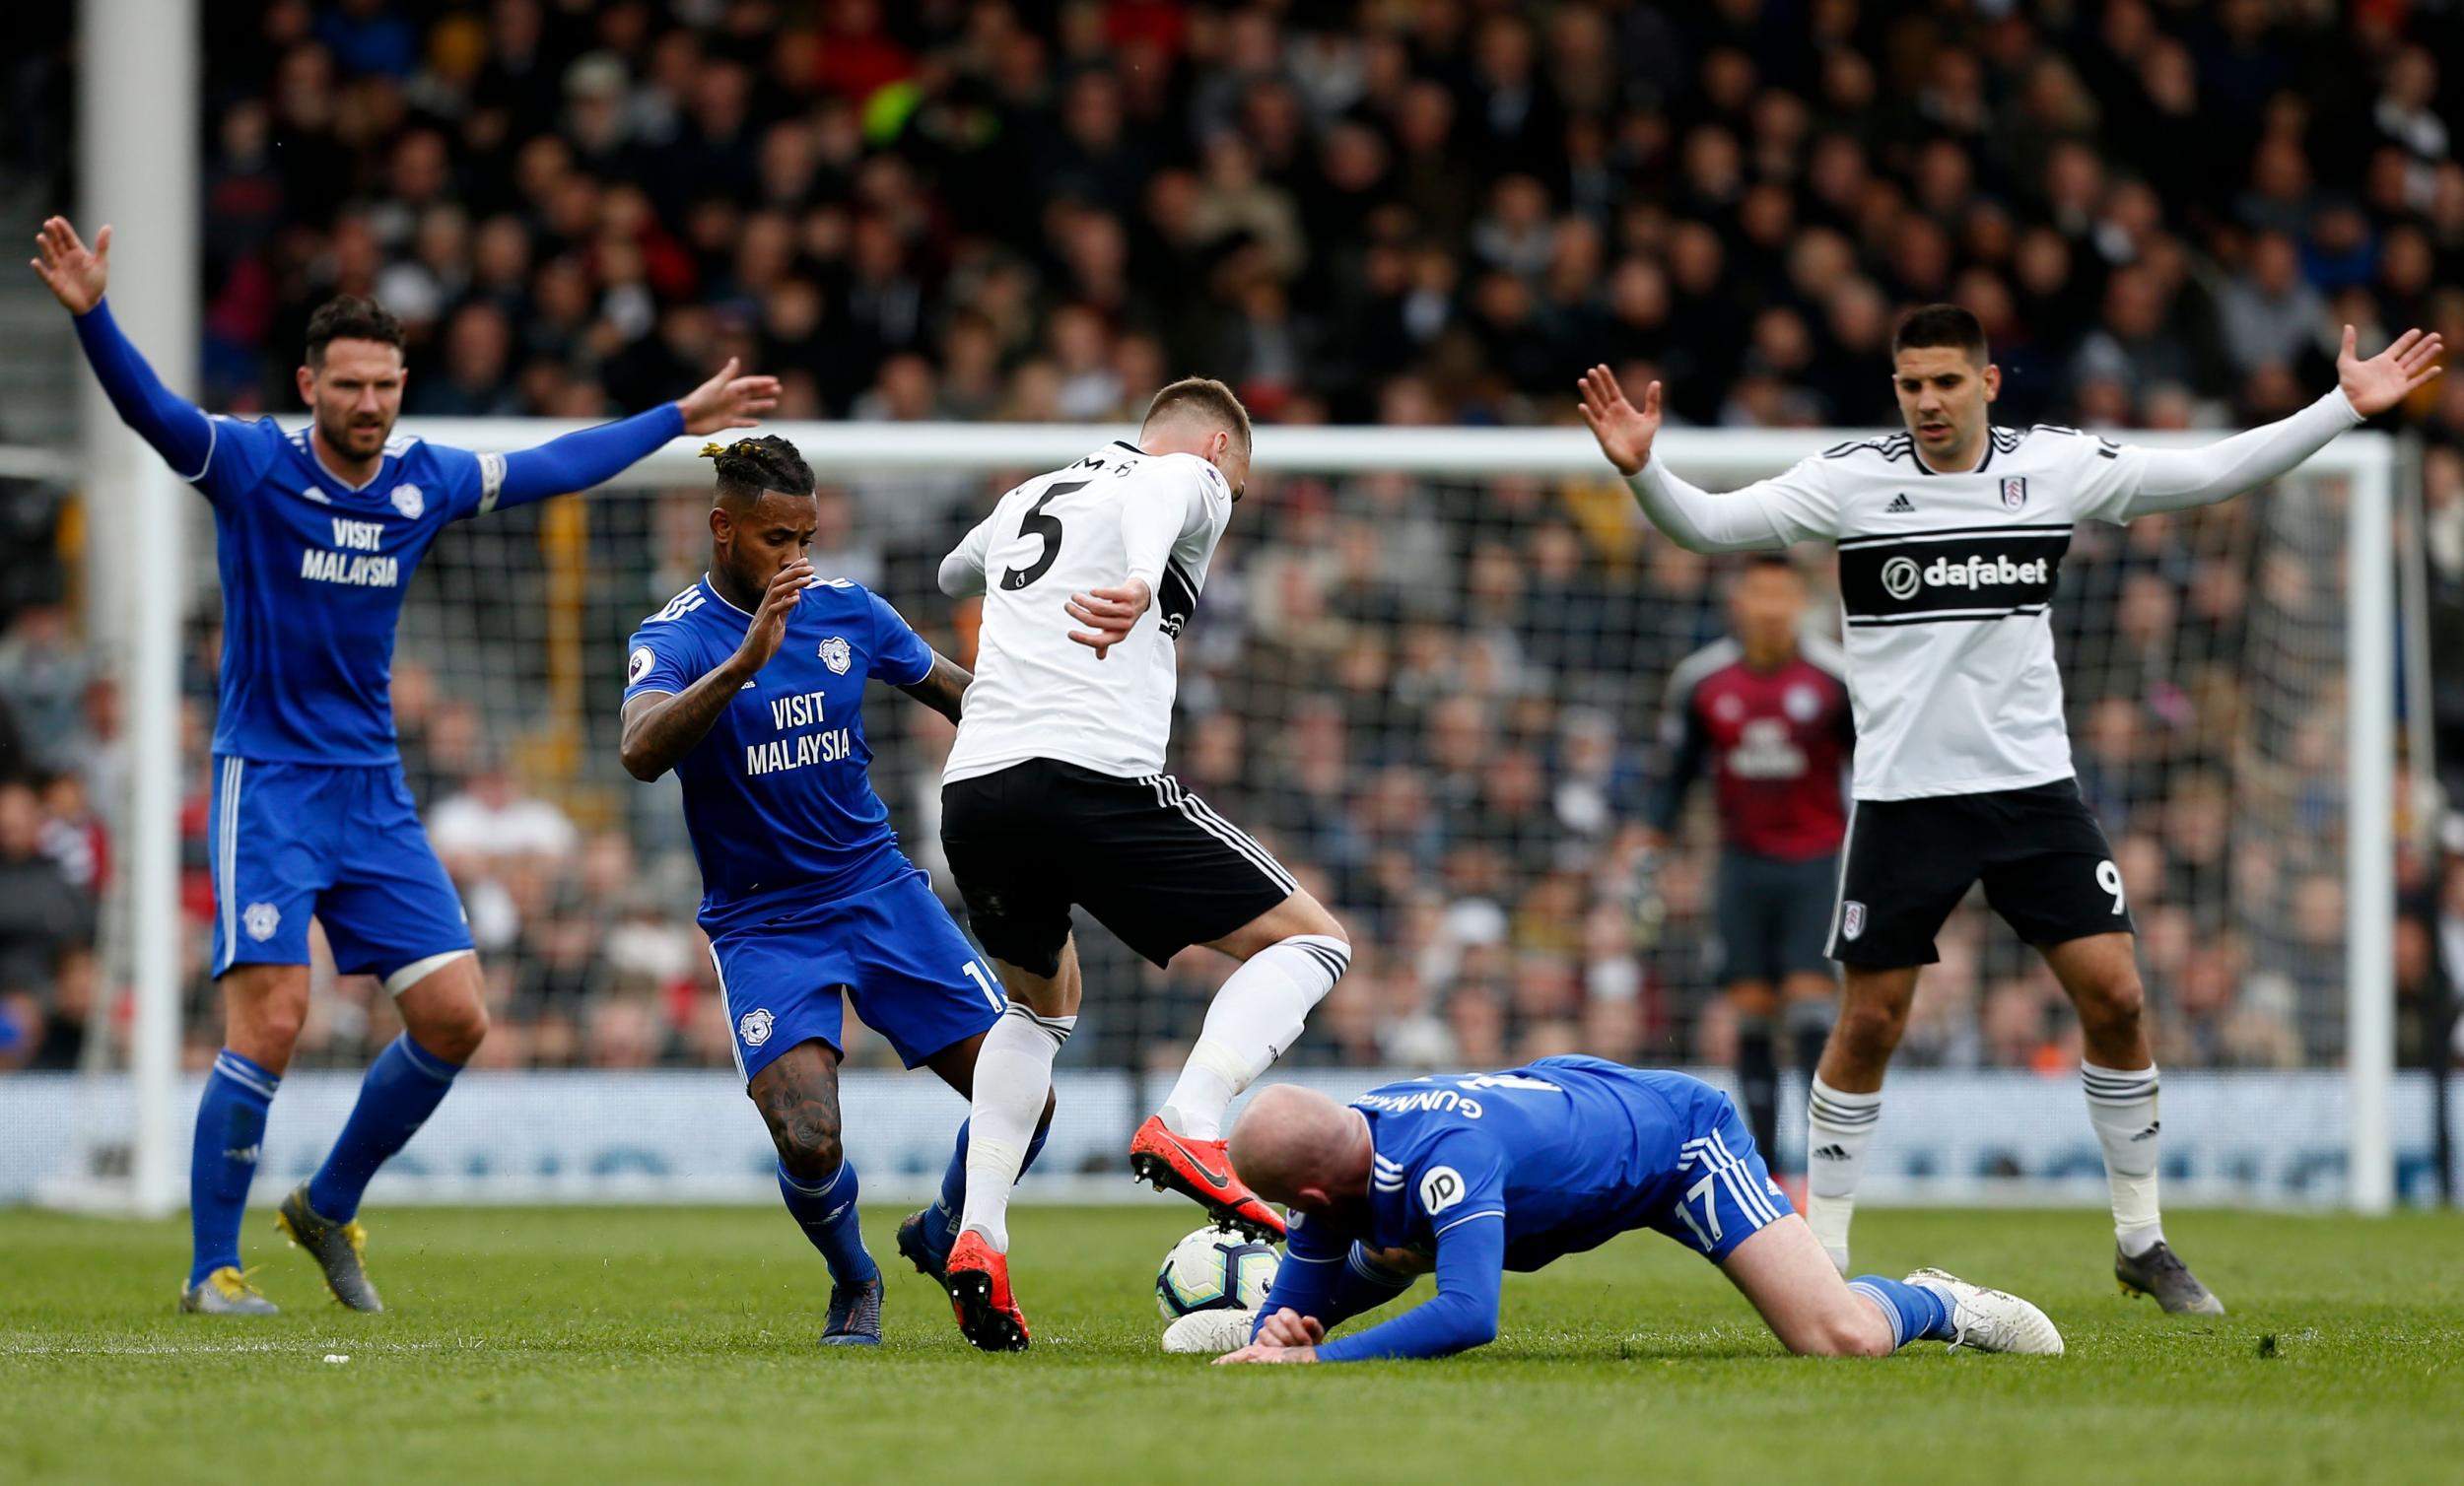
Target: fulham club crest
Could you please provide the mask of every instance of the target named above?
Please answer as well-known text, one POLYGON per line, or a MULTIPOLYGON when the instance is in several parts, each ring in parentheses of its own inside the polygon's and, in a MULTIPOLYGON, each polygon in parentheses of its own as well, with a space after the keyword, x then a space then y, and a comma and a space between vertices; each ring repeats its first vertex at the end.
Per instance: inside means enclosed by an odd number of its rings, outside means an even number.
POLYGON ((2027 497, 2025 476, 2014 476, 2001 479, 2001 492, 2002 502, 2007 509, 2017 511, 2023 507, 2027 497))
POLYGON ((1866 905, 1857 901, 1845 901, 1842 906, 1840 932, 1843 939, 1852 941, 1860 937, 1866 924, 1866 905))

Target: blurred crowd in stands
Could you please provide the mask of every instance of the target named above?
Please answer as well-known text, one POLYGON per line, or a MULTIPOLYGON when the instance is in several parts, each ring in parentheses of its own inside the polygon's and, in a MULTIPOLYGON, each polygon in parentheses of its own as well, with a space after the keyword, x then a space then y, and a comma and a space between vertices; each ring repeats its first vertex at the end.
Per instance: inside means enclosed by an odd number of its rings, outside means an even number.
MULTIPOLYGON (((1265 422, 1503 425, 1568 421, 1572 374, 1595 360, 1666 384, 1677 420, 1740 428, 1889 423, 1884 348, 1899 305, 1950 298, 1983 316, 2005 376, 2000 422, 2224 430, 2290 412, 2328 386, 2342 323, 2369 350, 2418 323, 2464 347, 2464 10, 2306 0, 1882 4, 1842 0, 278 0, 207 7, 204 402, 284 413, 305 318, 333 293, 374 294, 412 327, 410 414, 605 417, 678 394, 730 354, 787 379, 783 418, 1118 420, 1172 374, 1222 375, 1265 422)), ((1262 472, 1187 639, 1176 769, 1343 909, 1360 952, 1296 1059, 1478 1063, 1580 1047, 1614 1056, 1726 1060, 1702 956, 1706 828, 1667 872, 1674 927, 1650 953, 1635 950, 1624 882, 1661 685, 1674 662, 1718 634, 1721 571, 1645 534, 1615 483, 1321 481, 1262 472)), ((2242 506, 2080 536, 2059 614, 2083 780, 2130 883, 2167 1063, 2282 1065, 2336 1055, 2343 1000, 2337 521, 2242 506)), ((539 548, 516 512, 496 545, 439 550, 413 606, 485 594, 513 615, 504 655, 405 652, 395 697, 413 784, 465 896, 502 1003, 487 1062, 724 1063, 725 1033, 688 912, 696 887, 666 794, 610 789, 613 684, 589 702, 588 747, 548 769, 514 759, 529 687, 518 593, 539 548)), ((70 1057, 94 994, 93 891, 107 867, 118 708, 40 577, 1 598, 0 694, 15 716, 24 785, 0 786, 0 998, 16 995, 14 1059, 70 1057)), ((2076 1034, 2043 971, 1971 908, 1954 920, 1909 1035, 1916 1060, 2051 1066, 2076 1057, 2076 1034)), ((816 566, 877 587, 963 659, 964 623, 930 587, 931 563, 1000 485, 959 478, 832 484, 816 566)), ((2464 760, 2464 376, 2450 374, 2388 422, 2422 436, 2437 683, 2429 697, 2446 761, 2464 760)), ((696 497, 608 497, 590 531, 599 649, 698 573, 696 497)), ((1192 1028, 1217 968, 1192 962, 1158 975, 1099 951, 1077 1057, 1139 1062, 1192 1028)), ((873 710, 879 781, 918 860, 931 866, 938 719, 893 697, 873 710)), ((323 979, 304 1055, 352 1061, 391 1031, 381 992, 323 979)), ((2411 995, 2431 980, 2440 911, 2426 857, 2408 859, 2398 968, 2411 995)), ((213 636, 189 663, 192 758, 210 725, 213 636)), ((211 1051, 211 994, 198 986, 196 1049, 211 1051)), ((2464 887, 2443 909, 2463 951, 2464 887)))

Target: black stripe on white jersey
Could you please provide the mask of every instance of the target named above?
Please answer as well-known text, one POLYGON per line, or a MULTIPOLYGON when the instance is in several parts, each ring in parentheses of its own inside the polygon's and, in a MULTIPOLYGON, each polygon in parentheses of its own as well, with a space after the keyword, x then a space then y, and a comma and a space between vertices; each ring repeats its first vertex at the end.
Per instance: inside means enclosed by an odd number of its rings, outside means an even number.
POLYGON ((1160 614, 1159 623, 1164 633, 1176 641, 1194 612, 1198 595, 1198 588, 1182 565, 1176 560, 1168 563, 1155 597, 1160 614))
POLYGON ((2049 605, 2071 537, 2069 526, 2050 527, 1963 528, 1878 538, 1861 538, 1839 544, 1840 591, 1847 624, 1852 628, 1929 623, 1971 623, 2041 614, 2049 605))
POLYGON ((2066 539, 2075 529, 2074 523, 2039 523, 2035 524, 2009 524, 1949 528, 1937 528, 1901 533, 1888 533, 1843 538, 1833 544, 1843 550, 1856 547, 1916 542, 1930 542, 1959 538, 2019 534, 2026 535, 2062 534, 2066 539))

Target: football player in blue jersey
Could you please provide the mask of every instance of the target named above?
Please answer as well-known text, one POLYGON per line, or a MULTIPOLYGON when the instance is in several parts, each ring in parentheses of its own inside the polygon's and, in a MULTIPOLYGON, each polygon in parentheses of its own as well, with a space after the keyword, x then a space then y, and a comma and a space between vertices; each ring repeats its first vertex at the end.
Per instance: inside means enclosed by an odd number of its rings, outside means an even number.
POLYGON ((1982 1350, 2059 1355, 2063 1342, 2049 1319, 2030 1303, 1924 1268, 1899 1281, 1871 1275, 1845 1281, 1770 1176, 1728 1096, 1690 1076, 1567 1055, 1496 1073, 1434 1076, 1385 1085, 1346 1105, 1292 1084, 1262 1090, 1231 1132, 1231 1159, 1262 1196, 1290 1206, 1288 1250, 1248 1344, 1219 1362, 1321 1362, 1444 1356, 1496 1338, 1503 1272, 1532 1270, 1633 1230, 1656 1230, 1718 1263, 1792 1353, 1878 1356, 1922 1338, 1982 1350), (1435 1271, 1437 1295, 1398 1317, 1330 1343, 1329 1329, 1403 1294, 1418 1274, 1435 1271))
MULTIPOLYGON (((818 578, 805 555, 818 526, 813 474, 790 441, 771 436, 705 449, 718 462, 709 572, 641 626, 628 646, 621 753, 628 772, 647 782, 673 769, 682 784, 688 830, 707 889, 697 916, 709 937, 741 1076, 775 1142, 782 1198, 828 1265, 833 1282, 822 1344, 878 1345, 883 1282, 858 1231, 857 1173, 843 1151, 838 1070, 843 1050, 843 998, 914 1067, 926 1066, 967 1099, 984 1040, 1006 1006, 997 974, 980 957, 904 853, 870 780, 861 707, 868 680, 884 681, 957 721, 971 675, 927 645, 890 605, 850 580, 818 578)), ((946 1286, 943 1268, 963 1212, 969 1129, 962 1123, 937 1202, 902 1223, 897 1245, 919 1270, 946 1286)), ((1054 1109, 1049 1092, 1025 1159, 1040 1149, 1054 1109)))
POLYGON ((599 484, 676 437, 745 427, 777 402, 777 380, 724 370, 678 401, 520 452, 478 454, 393 436, 406 379, 400 324, 367 300, 337 298, 312 315, 297 387, 313 414, 309 428, 288 434, 272 420, 210 416, 167 389, 116 326, 105 299, 110 227, 89 248, 65 219, 45 221, 33 267, 73 317, 83 350, 119 416, 214 507, 225 622, 209 822, 216 904, 211 969, 223 991, 226 1035, 200 1103, 191 1163, 192 1269, 179 1299, 181 1311, 263 1316, 277 1309, 245 1279, 238 1234, 268 1110, 308 1007, 308 919, 319 920, 341 972, 381 978, 407 1030, 377 1057, 326 1163, 280 1204, 277 1226, 315 1257, 336 1300, 358 1311, 382 1309, 366 1272, 358 1205, 372 1176, 427 1119, 488 1030, 481 976, 458 896, 421 829, 401 767, 389 700, 391 654, 405 584, 445 522, 599 484))

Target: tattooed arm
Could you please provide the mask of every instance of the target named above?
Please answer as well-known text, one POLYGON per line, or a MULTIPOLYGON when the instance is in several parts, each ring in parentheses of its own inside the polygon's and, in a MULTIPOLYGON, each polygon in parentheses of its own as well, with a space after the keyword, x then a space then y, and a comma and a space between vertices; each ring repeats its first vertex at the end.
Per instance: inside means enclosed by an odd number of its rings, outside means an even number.
POLYGON ((787 622, 813 576, 809 562, 798 558, 774 576, 741 645, 725 660, 678 694, 645 690, 624 703, 621 759, 628 773, 644 782, 655 780, 691 751, 704 737, 740 689, 775 655, 783 641, 787 622))
POLYGON ((904 693, 944 715, 954 724, 961 719, 964 693, 974 680, 970 672, 947 657, 935 652, 929 672, 920 681, 899 688, 904 693))

